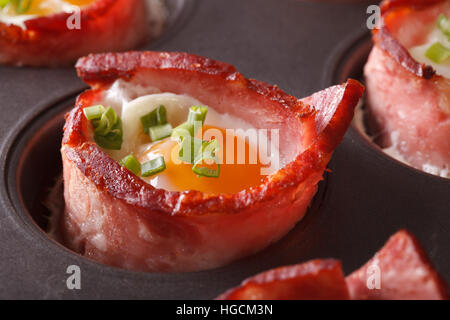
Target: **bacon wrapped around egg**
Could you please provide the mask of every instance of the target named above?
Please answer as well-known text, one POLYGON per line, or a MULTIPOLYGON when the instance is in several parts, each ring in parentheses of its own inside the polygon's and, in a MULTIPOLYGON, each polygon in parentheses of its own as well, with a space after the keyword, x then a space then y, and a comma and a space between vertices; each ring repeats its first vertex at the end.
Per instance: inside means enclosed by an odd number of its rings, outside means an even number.
POLYGON ((77 58, 90 53, 100 52, 129 50, 140 44, 148 34, 149 30, 147 6, 144 0, 7 0, 1 2, 0 11, 0 63, 22 66, 57 66, 68 65, 75 62, 77 58))
POLYGON ((368 123, 376 141, 391 154, 398 159, 426 172, 444 177, 450 178, 450 22, 450 0, 390 0, 381 2, 382 22, 373 32, 374 45, 364 70, 367 92, 368 123))
POLYGON ((129 269, 148 271, 195 271, 218 267, 261 250, 282 237, 304 216, 333 151, 341 141, 351 121, 355 107, 364 91, 362 85, 353 80, 316 93, 303 101, 285 93, 276 86, 244 77, 231 65, 190 54, 161 52, 130 52, 91 55, 80 59, 77 64, 78 75, 92 87, 80 95, 73 110, 67 115, 61 151, 64 171, 65 212, 60 221, 65 244, 76 252, 102 263, 129 269), (227 137, 227 129, 262 129, 275 134, 266 134, 272 156, 278 150, 278 162, 266 167, 259 157, 253 163, 223 162, 218 173, 213 167, 197 172, 192 163, 176 163, 184 140, 175 139, 173 133, 186 124, 193 110, 203 110, 203 105, 208 107, 203 129, 215 133, 205 138, 203 152, 217 140, 224 160, 233 152, 227 145, 228 141, 241 141, 246 151, 260 147, 238 133, 227 137), (97 111, 99 116, 110 112, 112 120, 103 125, 98 120, 88 120, 97 111), (162 122, 146 129, 143 125, 153 115, 162 122), (111 129, 107 134, 103 129, 109 122, 111 129), (154 133, 164 139, 149 139, 154 133), (220 133, 225 133, 226 139, 219 141, 220 133), (278 146, 273 143, 278 133, 278 146))

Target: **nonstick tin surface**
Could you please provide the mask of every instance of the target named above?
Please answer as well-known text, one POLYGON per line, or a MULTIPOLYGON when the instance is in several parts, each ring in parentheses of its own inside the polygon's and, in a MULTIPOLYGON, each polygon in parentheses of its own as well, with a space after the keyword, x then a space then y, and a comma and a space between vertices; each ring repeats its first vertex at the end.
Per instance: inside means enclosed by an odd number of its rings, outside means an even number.
MULTIPOLYGON (((262 252, 219 269, 204 272, 169 274, 132 272, 101 265, 74 254, 46 236, 31 218, 39 214, 36 210, 46 186, 57 175, 61 165, 58 155, 64 112, 70 108, 74 98, 85 86, 77 77, 74 68, 53 69, 0 67, 1 152, 0 157, 0 298, 135 298, 158 299, 211 299, 251 275, 276 266, 298 263, 315 258, 333 257, 342 260, 345 273, 353 271, 373 255, 394 232, 401 228, 407 228, 419 238, 433 262, 446 280, 450 282, 450 181, 423 173, 405 166, 381 153, 373 144, 351 127, 329 165, 332 172, 326 175, 307 215, 285 238, 262 252), (68 290, 66 284, 68 265, 77 265, 81 267, 82 290, 68 290)), ((287 92, 299 97, 303 97, 350 76, 359 78, 362 65, 370 47, 365 26, 367 2, 362 4, 290 0, 181 0, 172 2, 171 21, 166 34, 159 40, 141 49, 183 51, 203 55, 235 65, 244 75, 278 85, 287 92)))

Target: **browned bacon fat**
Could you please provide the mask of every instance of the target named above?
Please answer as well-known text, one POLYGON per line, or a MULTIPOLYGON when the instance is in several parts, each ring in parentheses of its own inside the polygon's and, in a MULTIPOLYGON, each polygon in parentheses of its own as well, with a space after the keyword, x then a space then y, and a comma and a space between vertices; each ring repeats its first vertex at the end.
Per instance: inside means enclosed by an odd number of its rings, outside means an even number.
POLYGON ((344 284, 340 262, 333 260, 315 260, 301 264, 270 270, 245 280, 241 285, 228 291, 217 299, 239 300, 256 299, 298 299, 302 300, 323 299, 337 299, 374 300, 380 299, 389 300, 415 300, 430 299, 437 300, 448 299, 446 284, 433 268, 417 240, 407 231, 401 230, 391 237, 384 247, 368 262, 364 266, 347 277, 344 284))
POLYGON ((97 0, 91 4, 80 9, 79 25, 68 27, 68 22, 75 23, 72 17, 73 13, 64 12, 30 18, 24 21, 23 26, 0 20, 0 63, 18 65, 41 66, 54 66, 67 65, 74 62, 80 57, 89 53, 112 51, 120 51, 132 49, 142 41, 147 34, 148 28, 148 18, 145 0, 97 0))
POLYGON ((383 26, 379 29, 374 29, 373 36, 374 46, 364 69, 367 91, 367 109, 372 131, 382 147, 392 147, 392 152, 400 159, 423 171, 450 178, 450 82, 446 69, 449 62, 443 62, 441 70, 424 55, 425 49, 432 45, 434 35, 440 32, 437 28, 437 20, 442 14, 450 18, 450 0, 390 0, 381 3, 383 26))
POLYGON ((61 153, 63 159, 66 209, 62 221, 66 244, 75 251, 100 262, 129 269, 149 271, 193 271, 218 267, 262 249, 286 234, 304 215, 333 151, 343 138, 352 118, 354 108, 362 95, 363 87, 356 81, 352 80, 316 94, 309 99, 315 106, 310 106, 285 93, 277 87, 258 81, 245 78, 231 65, 194 55, 183 53, 153 52, 130 52, 119 54, 97 54, 80 59, 77 64, 78 75, 93 88, 78 96, 75 107, 67 117, 61 153), (234 194, 217 194, 194 191, 174 192, 155 188, 121 166, 92 141, 92 126, 83 115, 83 108, 102 101, 106 91, 119 80, 129 88, 150 86, 164 92, 187 95, 199 99, 219 113, 226 113, 247 120, 256 128, 279 129, 281 156, 289 160, 283 168, 265 178, 261 184, 234 194))

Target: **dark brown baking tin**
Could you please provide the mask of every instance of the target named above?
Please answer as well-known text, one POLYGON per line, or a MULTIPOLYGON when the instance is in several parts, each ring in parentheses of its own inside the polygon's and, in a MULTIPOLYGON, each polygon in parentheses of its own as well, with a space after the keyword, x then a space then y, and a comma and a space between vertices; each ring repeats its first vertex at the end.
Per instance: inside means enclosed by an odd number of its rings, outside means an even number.
MULTIPOLYGON (((98 264, 73 253, 46 236, 39 227, 45 225, 43 197, 61 170, 59 151, 64 112, 70 108, 76 95, 85 87, 76 76, 73 68, 53 69, 0 67, 0 105, 2 116, 0 127, 1 146, 0 163, 0 298, 95 298, 210 299, 249 276, 265 269, 315 258, 334 257, 342 260, 346 273, 351 272, 369 258, 398 229, 407 228, 417 235, 437 267, 449 282, 450 278, 450 181, 425 174, 405 166, 386 156, 352 127, 330 162, 332 172, 326 175, 306 217, 283 239, 262 252, 219 269, 204 272, 171 274, 131 272, 98 264), (66 267, 77 264, 81 268, 82 290, 69 290, 66 286, 66 267)), ((145 49, 192 52, 234 64, 244 75, 277 84, 288 92, 301 97, 349 77, 360 77, 362 66, 370 48, 368 33, 364 28, 367 4, 347 4, 292 0, 227 0, 205 0, 191 1, 173 0, 171 18, 167 33, 145 49)))

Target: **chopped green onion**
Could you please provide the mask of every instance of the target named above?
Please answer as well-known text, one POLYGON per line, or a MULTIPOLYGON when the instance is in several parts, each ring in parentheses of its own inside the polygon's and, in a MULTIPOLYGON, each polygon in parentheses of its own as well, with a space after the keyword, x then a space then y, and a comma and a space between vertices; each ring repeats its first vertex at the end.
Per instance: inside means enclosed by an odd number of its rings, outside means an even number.
POLYGON ((194 173, 196 173, 198 176, 203 177, 218 178, 220 175, 220 166, 221 165, 217 164, 217 169, 213 169, 206 167, 198 167, 197 164, 195 164, 192 169, 194 173))
POLYGON ((167 123, 166 111, 165 106, 161 105, 146 115, 142 117, 141 118, 141 122, 146 133, 149 133, 149 128, 154 127, 152 126, 162 125, 167 123))
POLYGON ((168 124, 159 125, 148 128, 148 133, 152 141, 157 141, 167 137, 171 135, 172 130, 172 126, 171 125, 167 123, 168 124))
POLYGON ((141 118, 141 122, 143 126, 144 130, 150 137, 152 141, 157 141, 167 137, 171 135, 172 130, 172 126, 167 123, 167 113, 165 108, 162 104, 155 109, 146 115, 141 118))
POLYGON ((3 8, 11 2, 11 0, 0 0, 0 7, 3 8))
POLYGON ((141 170, 141 165, 139 161, 131 154, 122 159, 119 163, 121 166, 125 167, 129 170, 133 172, 135 175, 139 175, 139 174, 141 170))
POLYGON ((163 124, 167 123, 167 115, 166 108, 162 105, 161 105, 156 109, 157 119, 157 123, 159 124, 163 124))
POLYGON ((15 0, 16 4, 16 9, 19 14, 22 14, 26 12, 30 9, 31 4, 33 0, 15 0))
POLYGON ((204 141, 202 144, 198 154, 194 162, 194 165, 191 170, 199 176, 208 177, 213 177, 217 178, 220 174, 220 165, 218 160, 216 156, 216 153, 220 146, 217 140, 215 139, 209 141, 204 141), (213 169, 208 167, 200 167, 203 161, 207 162, 208 160, 216 162, 217 168, 213 169))
POLYGON ((3 8, 7 5, 9 4, 13 5, 15 10, 17 14, 22 14, 26 12, 30 9, 31 5, 31 4, 33 0, 0 0, 0 7, 3 8))
POLYGON ((95 133, 104 136, 108 134, 113 128, 117 121, 118 117, 115 111, 110 107, 109 106, 103 114, 102 114, 99 122, 97 127, 95 129, 95 133))
POLYGON ((425 53, 425 56, 431 60, 437 63, 441 63, 450 58, 450 49, 449 49, 444 46, 439 42, 435 42, 434 44, 429 47, 425 53))
POLYGON ((446 35, 450 42, 450 22, 449 22, 447 17, 443 14, 441 14, 438 19, 437 21, 437 25, 441 32, 446 35))
POLYGON ((206 106, 191 106, 189 111, 187 123, 188 122, 192 124, 193 124, 197 121, 201 121, 202 125, 203 125, 205 120, 208 109, 208 107, 206 106))
POLYGON ((97 144, 101 147, 105 149, 116 150, 120 150, 123 141, 122 140, 122 136, 119 136, 115 134, 110 133, 105 136, 98 135, 94 135, 94 139, 97 144))
POLYGON ((194 163, 197 154, 198 154, 203 142, 202 140, 194 137, 188 136, 186 136, 181 140, 179 154, 179 159, 186 163, 194 163))
POLYGON ((84 114, 88 120, 97 120, 101 118, 103 113, 105 112, 105 108, 101 105, 96 105, 98 106, 94 106, 88 107, 83 109, 84 114))
POLYGON ((0 8, 4 8, 7 5, 11 3, 14 7, 16 12, 19 14, 20 14, 24 13, 30 9, 31 4, 33 0, 0 0, 0 8))
POLYGON ((94 128, 94 139, 97 144, 101 147, 106 149, 119 150, 121 149, 123 133, 121 119, 111 107, 109 107, 105 110, 103 106, 99 105, 82 109, 87 119, 91 119, 92 124, 94 128), (104 111, 100 114, 101 109, 104 111))
POLYGON ((185 122, 173 129, 171 136, 181 141, 184 137, 188 136, 193 137, 194 135, 195 129, 195 125, 188 122, 185 122))
POLYGON ((188 120, 175 128, 172 132, 171 136, 177 139, 182 140, 185 136, 189 136, 194 137, 200 127, 203 126, 206 116, 208 110, 208 106, 191 106, 189 110, 188 120))
POLYGON ((146 177, 154 175, 163 171, 166 169, 165 161, 163 156, 159 157, 144 163, 141 166, 141 176, 146 177))
POLYGON ((122 124, 120 118, 119 118, 117 122, 112 128, 106 135, 101 134, 94 131, 94 139, 97 144, 101 147, 107 149, 116 150, 120 150, 122 145, 123 140, 122 137, 123 137, 122 124))

